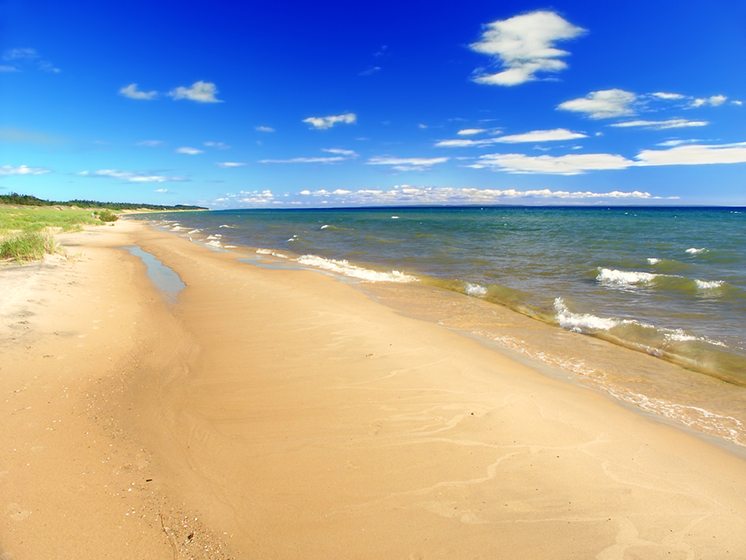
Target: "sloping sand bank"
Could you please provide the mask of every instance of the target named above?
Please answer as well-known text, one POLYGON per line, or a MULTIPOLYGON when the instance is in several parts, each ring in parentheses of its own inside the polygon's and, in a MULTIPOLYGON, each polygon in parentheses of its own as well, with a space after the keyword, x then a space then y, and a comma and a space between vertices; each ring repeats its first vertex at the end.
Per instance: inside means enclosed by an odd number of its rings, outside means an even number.
POLYGON ((746 462, 723 449, 622 408, 591 391, 550 378, 437 325, 401 316, 349 286, 316 272, 262 269, 238 262, 236 258, 136 224, 123 223, 107 232, 70 237, 68 242, 82 244, 78 261, 41 272, 45 279, 26 299, 47 300, 46 306, 28 301, 29 325, 3 331, 1 370, 3 434, 0 487, 5 513, 0 520, 0 545, 8 558, 220 558, 219 554, 239 558, 737 558, 746 556, 746 462), (151 285, 139 260, 115 246, 135 243, 177 272, 187 287, 171 307, 151 285))

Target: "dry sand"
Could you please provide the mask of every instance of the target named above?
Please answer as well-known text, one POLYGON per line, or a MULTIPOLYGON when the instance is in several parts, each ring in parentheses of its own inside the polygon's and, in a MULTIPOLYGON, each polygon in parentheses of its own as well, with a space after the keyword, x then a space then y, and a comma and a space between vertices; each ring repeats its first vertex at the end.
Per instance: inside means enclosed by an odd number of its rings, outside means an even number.
POLYGON ((114 227, 64 237, 70 260, 0 271, 0 384, 3 425, 0 460, 0 550, 1 560, 87 558, 430 558, 673 559, 746 557, 746 462, 722 448, 632 412, 587 389, 553 379, 433 323, 404 317, 368 298, 353 287, 315 272, 262 269, 238 262, 233 254, 216 252, 132 222, 120 222, 114 227), (136 243, 177 272, 188 286, 171 306, 147 279, 143 263, 119 247, 136 243))

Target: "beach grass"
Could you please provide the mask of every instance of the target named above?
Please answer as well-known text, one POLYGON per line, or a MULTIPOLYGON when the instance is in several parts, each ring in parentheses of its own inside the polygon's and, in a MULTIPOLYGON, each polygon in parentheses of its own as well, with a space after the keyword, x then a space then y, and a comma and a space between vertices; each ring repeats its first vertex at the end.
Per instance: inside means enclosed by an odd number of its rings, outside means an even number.
POLYGON ((101 223, 91 210, 72 207, 36 207, 0 206, 0 236, 32 232, 40 232, 48 228, 55 228, 61 231, 76 231, 83 225, 101 223))
POLYGON ((6 261, 23 262, 39 260, 46 254, 54 254, 58 247, 52 233, 61 232, 78 231, 83 225, 99 224, 116 220, 118 216, 109 210, 95 211, 73 207, 47 206, 0 206, 0 260, 6 261))
POLYGON ((0 259, 18 262, 37 260, 41 259, 46 254, 52 254, 56 252, 57 248, 57 244, 52 235, 46 232, 24 232, 9 237, 0 241, 0 259))

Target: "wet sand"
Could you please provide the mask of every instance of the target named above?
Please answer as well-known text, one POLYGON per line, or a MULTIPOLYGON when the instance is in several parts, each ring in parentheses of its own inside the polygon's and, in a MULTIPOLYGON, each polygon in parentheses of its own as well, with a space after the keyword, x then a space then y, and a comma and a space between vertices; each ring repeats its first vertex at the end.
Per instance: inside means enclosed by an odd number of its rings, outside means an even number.
POLYGON ((524 558, 738 558, 746 554, 746 462, 722 448, 621 407, 594 391, 540 374, 537 370, 432 322, 402 316, 349 285, 316 272, 259 268, 239 262, 233 254, 214 251, 133 222, 64 237, 72 260, 0 272, 2 318, 0 368, 3 429, 0 465, 0 558, 524 558), (136 244, 175 271, 187 286, 173 305, 151 284, 142 261, 120 247, 136 244))

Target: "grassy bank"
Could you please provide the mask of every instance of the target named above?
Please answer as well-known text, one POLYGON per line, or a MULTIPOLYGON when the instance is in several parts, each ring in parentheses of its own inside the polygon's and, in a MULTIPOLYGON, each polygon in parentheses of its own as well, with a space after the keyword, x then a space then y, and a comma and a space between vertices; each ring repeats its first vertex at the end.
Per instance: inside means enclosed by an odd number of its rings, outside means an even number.
POLYGON ((0 206, 0 260, 21 262, 41 259, 44 255, 56 252, 57 247, 52 234, 62 231, 76 231, 84 225, 100 224, 118 219, 116 215, 108 210, 100 211, 68 207, 42 206, 0 206))

